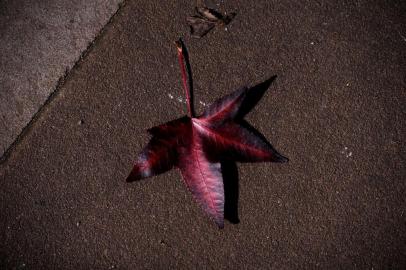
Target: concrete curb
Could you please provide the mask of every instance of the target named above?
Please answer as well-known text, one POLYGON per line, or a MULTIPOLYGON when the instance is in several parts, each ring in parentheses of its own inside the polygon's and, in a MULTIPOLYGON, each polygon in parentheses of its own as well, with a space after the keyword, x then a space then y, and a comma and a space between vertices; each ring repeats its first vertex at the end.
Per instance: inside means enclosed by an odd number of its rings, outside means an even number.
POLYGON ((83 56, 108 22, 117 11, 122 0, 66 1, 61 0, 51 2, 43 0, 34 4, 21 1, 3 1, 0 5, 0 121, 0 163, 5 160, 15 145, 36 118, 42 107, 50 101, 67 74, 83 56))

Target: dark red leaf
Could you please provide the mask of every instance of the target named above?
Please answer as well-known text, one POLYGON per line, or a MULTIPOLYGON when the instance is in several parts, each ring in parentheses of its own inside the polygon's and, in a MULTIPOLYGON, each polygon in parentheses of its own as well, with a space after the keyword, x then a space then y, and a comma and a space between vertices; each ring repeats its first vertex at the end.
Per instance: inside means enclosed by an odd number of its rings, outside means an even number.
POLYGON ((181 172, 184 181, 196 200, 207 214, 212 217, 219 227, 224 227, 224 195, 223 182, 220 163, 211 163, 207 158, 200 137, 193 127, 193 132, 192 143, 188 146, 180 148, 180 153, 178 166, 181 172))
POLYGON ((219 99, 209 106, 198 119, 206 122, 210 122, 210 125, 218 125, 224 123, 224 122, 234 118, 237 114, 242 103, 243 102, 248 89, 246 87, 242 87, 236 91, 219 99))
POLYGON ((193 119, 194 126, 196 126, 204 144, 208 156, 213 161, 230 160, 242 162, 259 162, 263 161, 280 162, 288 161, 275 151, 270 144, 260 138, 244 127, 234 122, 229 122, 219 126, 210 126, 210 123, 202 122, 197 119, 193 119))
POLYGON ((187 79, 191 82, 191 73, 187 78, 185 70, 182 42, 177 42, 178 54, 182 70, 182 75, 190 117, 186 116, 152 128, 147 131, 153 136, 139 156, 127 181, 133 181, 159 174, 175 167, 179 168, 186 185, 203 209, 216 223, 220 227, 224 227, 224 208, 225 202, 223 180, 221 166, 225 161, 256 162, 262 161, 283 162, 288 160, 276 151, 262 135, 247 123, 241 119, 258 101, 270 84, 271 79, 262 84, 265 88, 257 86, 250 89, 244 87, 218 100, 208 107, 202 115, 194 118, 194 110, 191 95, 192 84, 188 88, 187 79))
POLYGON ((153 136, 147 145, 140 154, 131 172, 126 181, 130 182, 153 176, 167 171, 177 164, 178 156, 178 148, 182 145, 186 145, 190 140, 190 135, 191 123, 189 117, 184 117, 152 128, 147 131, 153 136))

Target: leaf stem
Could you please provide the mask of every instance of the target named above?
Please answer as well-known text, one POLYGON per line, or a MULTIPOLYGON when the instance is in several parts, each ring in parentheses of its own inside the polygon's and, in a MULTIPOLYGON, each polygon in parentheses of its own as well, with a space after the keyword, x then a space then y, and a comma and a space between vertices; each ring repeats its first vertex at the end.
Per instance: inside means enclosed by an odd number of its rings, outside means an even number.
MULTIPOLYGON (((191 90, 192 84, 191 86, 190 69, 187 75, 186 70, 185 63, 187 59, 184 54, 185 54, 183 43, 181 39, 177 40, 175 43, 177 47, 177 48, 179 64, 180 65, 182 77, 182 81, 185 93, 187 100, 187 104, 190 117, 194 118, 195 116, 194 109, 193 111, 192 96, 191 90), (189 81, 189 86, 188 84, 189 81)), ((187 62, 186 65, 188 65, 189 66, 187 62)))

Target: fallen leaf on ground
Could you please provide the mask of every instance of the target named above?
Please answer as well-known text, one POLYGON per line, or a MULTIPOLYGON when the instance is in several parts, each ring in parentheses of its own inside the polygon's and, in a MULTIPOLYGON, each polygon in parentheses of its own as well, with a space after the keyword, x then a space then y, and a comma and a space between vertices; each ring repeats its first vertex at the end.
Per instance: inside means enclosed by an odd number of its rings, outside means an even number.
POLYGON ((225 25, 229 24, 234 17, 235 17, 236 13, 232 13, 228 15, 224 15, 217 11, 206 7, 196 7, 196 11, 197 15, 187 17, 187 21, 190 27, 191 35, 195 37, 201 38, 217 25, 225 25))
POLYGON ((273 78, 262 84, 263 87, 255 87, 251 88, 243 87, 230 94, 219 99, 212 104, 199 116, 195 116, 192 99, 191 80, 188 58, 186 56, 186 66, 190 73, 186 75, 185 60, 185 49, 180 40, 177 44, 179 61, 182 73, 182 79, 186 95, 189 115, 152 128, 147 131, 153 136, 147 146, 143 149, 126 181, 131 182, 163 173, 173 168, 178 168, 187 187, 204 210, 216 223, 221 229, 224 225, 224 206, 225 202, 224 189, 221 167, 222 162, 226 161, 241 162, 259 162, 263 161, 276 162, 286 162, 288 159, 279 154, 262 135, 258 134, 243 118, 256 104, 269 86, 273 78))

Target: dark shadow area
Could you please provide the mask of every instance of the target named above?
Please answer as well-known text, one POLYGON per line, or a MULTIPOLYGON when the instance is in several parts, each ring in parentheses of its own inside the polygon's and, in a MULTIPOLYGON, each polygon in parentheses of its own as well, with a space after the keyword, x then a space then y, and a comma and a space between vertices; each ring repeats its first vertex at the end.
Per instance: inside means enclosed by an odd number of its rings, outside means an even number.
POLYGON ((275 75, 273 76, 267 80, 254 86, 249 89, 240 108, 236 117, 236 119, 241 119, 241 120, 253 109, 263 96, 269 87, 276 78, 277 76, 275 75))
POLYGON ((223 177, 225 199, 224 214, 224 218, 228 220, 233 224, 237 224, 240 222, 238 214, 239 185, 238 169, 236 163, 231 161, 225 161, 221 163, 221 169, 223 177))
POLYGON ((265 81, 254 86, 249 89, 245 97, 237 114, 236 118, 239 123, 245 128, 258 137, 265 143, 267 144, 269 148, 273 151, 275 155, 275 160, 271 162, 287 162, 288 158, 285 157, 278 153, 272 145, 268 141, 262 133, 261 133, 255 128, 251 125, 245 120, 243 119, 258 103, 269 88, 272 83, 277 77, 276 74, 265 81))
MULTIPOLYGON (((224 217, 232 223, 237 224, 240 222, 238 214, 239 186, 238 168, 236 162, 223 160, 221 163, 221 167, 223 178, 225 198, 224 217)), ((265 137, 264 135, 242 118, 249 113, 253 109, 263 96, 268 88, 276 78, 276 76, 272 76, 271 78, 249 89, 245 98, 237 114, 237 119, 238 123, 263 141, 271 149, 275 156, 275 160, 271 162, 286 162, 289 160, 278 153, 275 149, 265 137)), ((229 153, 226 155, 235 157, 235 153, 229 153)), ((227 160, 227 157, 223 158, 227 160)))

